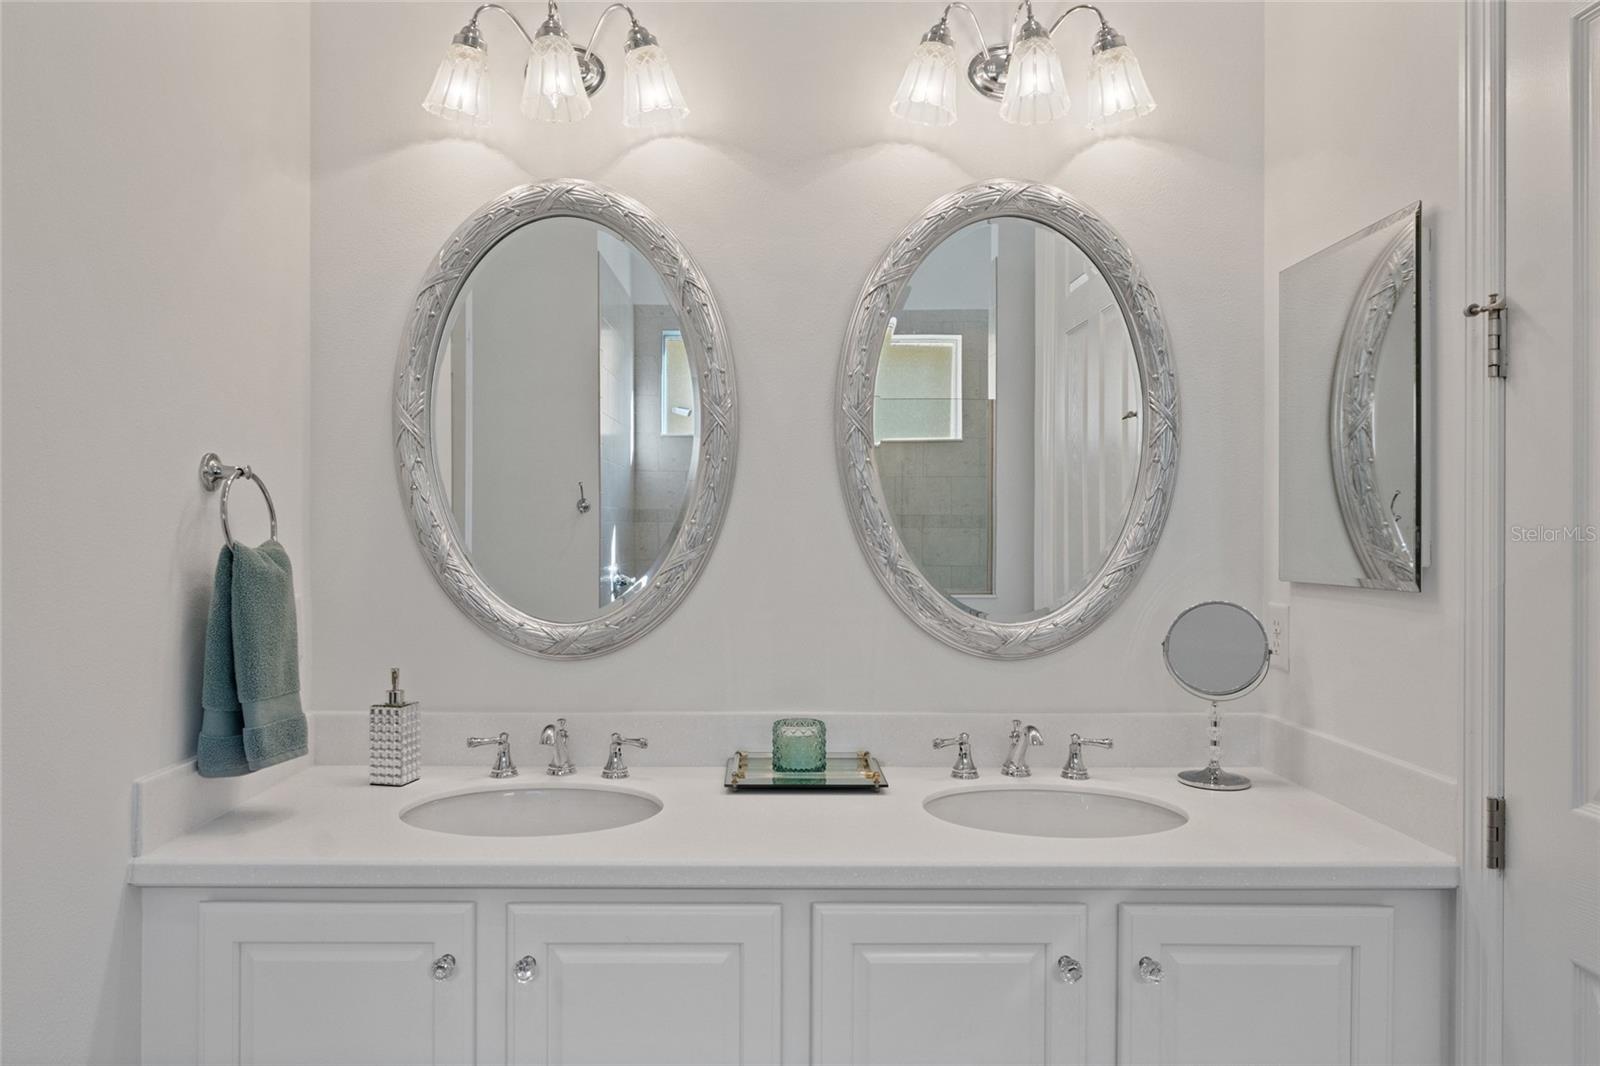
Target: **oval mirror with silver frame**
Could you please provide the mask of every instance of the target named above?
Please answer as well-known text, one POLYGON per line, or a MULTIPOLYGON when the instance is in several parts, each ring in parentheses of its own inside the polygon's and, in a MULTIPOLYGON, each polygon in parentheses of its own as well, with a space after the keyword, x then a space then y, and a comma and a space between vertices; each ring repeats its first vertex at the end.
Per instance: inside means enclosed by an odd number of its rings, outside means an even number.
POLYGON ((848 328, 837 384, 836 453, 846 501, 859 543, 874 574, 898 606, 922 629, 956 649, 990 659, 1020 659, 1051 652, 1078 640, 1106 617, 1129 591, 1158 541, 1169 510, 1178 457, 1179 403, 1166 326, 1154 293, 1128 248, 1106 221, 1060 189, 1034 183, 995 179, 972 185, 937 201, 894 240, 863 286, 848 328))
POLYGON ((1219 703, 1240 698, 1258 687, 1270 671, 1271 647, 1264 628, 1252 611, 1229 601, 1206 601, 1187 608, 1176 617, 1163 641, 1163 656, 1169 673, 1183 690, 1213 704, 1209 728, 1210 756, 1207 767, 1182 772, 1177 776, 1184 785, 1214 791, 1239 791, 1251 787, 1248 777, 1222 769, 1221 759, 1219 703))
POLYGON ((1282 271, 1279 283, 1280 427, 1280 576, 1283 580, 1409 592, 1419 592, 1427 557, 1425 434, 1429 414, 1423 339, 1426 286, 1422 203, 1415 202, 1282 271))
POLYGON ((588 658, 621 648, 660 624, 690 590, 706 563, 723 519, 733 474, 738 432, 734 370, 721 317, 706 278, 674 234, 638 202, 583 180, 565 180, 517 187, 480 208, 445 242, 418 290, 401 342, 394 394, 394 431, 401 492, 422 554, 448 596, 478 625, 521 652, 558 659, 588 658))

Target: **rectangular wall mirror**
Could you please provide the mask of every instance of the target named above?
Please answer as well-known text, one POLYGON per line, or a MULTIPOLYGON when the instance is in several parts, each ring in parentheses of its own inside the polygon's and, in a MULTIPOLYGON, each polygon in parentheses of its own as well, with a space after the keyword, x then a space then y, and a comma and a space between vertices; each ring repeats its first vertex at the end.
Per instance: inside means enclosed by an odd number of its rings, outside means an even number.
POLYGON ((1280 276, 1280 578, 1289 581, 1418 592, 1424 558, 1424 390, 1421 202, 1408 206, 1283 271, 1280 276))

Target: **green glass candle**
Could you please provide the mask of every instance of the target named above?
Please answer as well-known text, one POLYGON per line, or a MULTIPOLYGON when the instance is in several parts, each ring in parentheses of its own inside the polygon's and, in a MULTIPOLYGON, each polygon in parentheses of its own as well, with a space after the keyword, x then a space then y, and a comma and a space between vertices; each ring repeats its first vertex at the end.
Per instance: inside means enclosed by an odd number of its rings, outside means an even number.
POLYGON ((773 769, 787 773, 811 773, 823 771, 826 767, 826 730, 823 722, 813 718, 785 718, 774 721, 772 730, 773 769))

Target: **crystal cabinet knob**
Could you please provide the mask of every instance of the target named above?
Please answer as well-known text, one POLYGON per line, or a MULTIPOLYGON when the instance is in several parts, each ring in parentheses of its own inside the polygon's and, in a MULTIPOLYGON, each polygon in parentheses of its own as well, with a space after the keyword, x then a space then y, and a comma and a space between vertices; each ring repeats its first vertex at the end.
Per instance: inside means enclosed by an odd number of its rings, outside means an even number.
POLYGON ((1163 969, 1159 962, 1148 956, 1142 956, 1138 962, 1138 979, 1143 982, 1154 984, 1161 983, 1163 976, 1163 969))
POLYGON ((437 958, 433 965, 432 976, 437 981, 444 981, 452 976, 456 968, 456 960, 453 954, 447 953, 437 958))
POLYGON ((1082 965, 1075 959, 1069 955, 1063 955, 1058 958, 1056 965, 1058 978, 1066 984, 1076 984, 1082 979, 1083 975, 1082 965))
POLYGON ((527 984, 537 977, 538 967, 536 959, 530 955, 525 955, 516 962, 514 968, 514 976, 517 982, 527 984))

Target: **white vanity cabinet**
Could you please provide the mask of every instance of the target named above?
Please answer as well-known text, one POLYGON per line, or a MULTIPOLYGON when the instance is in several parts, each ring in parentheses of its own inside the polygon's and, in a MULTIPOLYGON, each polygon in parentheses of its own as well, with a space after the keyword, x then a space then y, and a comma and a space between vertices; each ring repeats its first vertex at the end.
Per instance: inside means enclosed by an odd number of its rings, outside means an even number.
POLYGON ((1294 1066, 1329 1063, 1380 1064, 1391 1062, 1391 986, 1393 971, 1393 910, 1384 906, 1122 905, 1119 918, 1118 1061, 1133 1066, 1165 1064, 1294 1066))
POLYGON ((459 888, 173 888, 143 890, 143 1062, 176 1063, 696 1064, 1029 1064, 1444 1063, 1449 1059, 1452 917, 1450 893, 1436 890, 841 889, 459 888))
POLYGON ((647 1066, 773 1063, 781 1061, 780 907, 768 904, 513 904, 507 908, 507 941, 509 946, 508 1061, 519 1066, 550 1066, 586 1063, 647 1066))
POLYGON ((1079 904, 821 904, 813 907, 812 1062, 827 1064, 911 1064, 1030 1063, 1067 1066, 1086 1062, 1085 989, 1082 981, 1087 909, 1079 904))
MULTIPOLYGON (((182 983, 199 998, 198 1061, 219 1064, 294 1063, 453 1064, 473 1061, 475 1053, 475 914, 470 902, 218 902, 202 902, 197 909, 197 969, 152 976, 182 983)), ((147 1015, 145 1025, 165 1023, 147 1015)))

